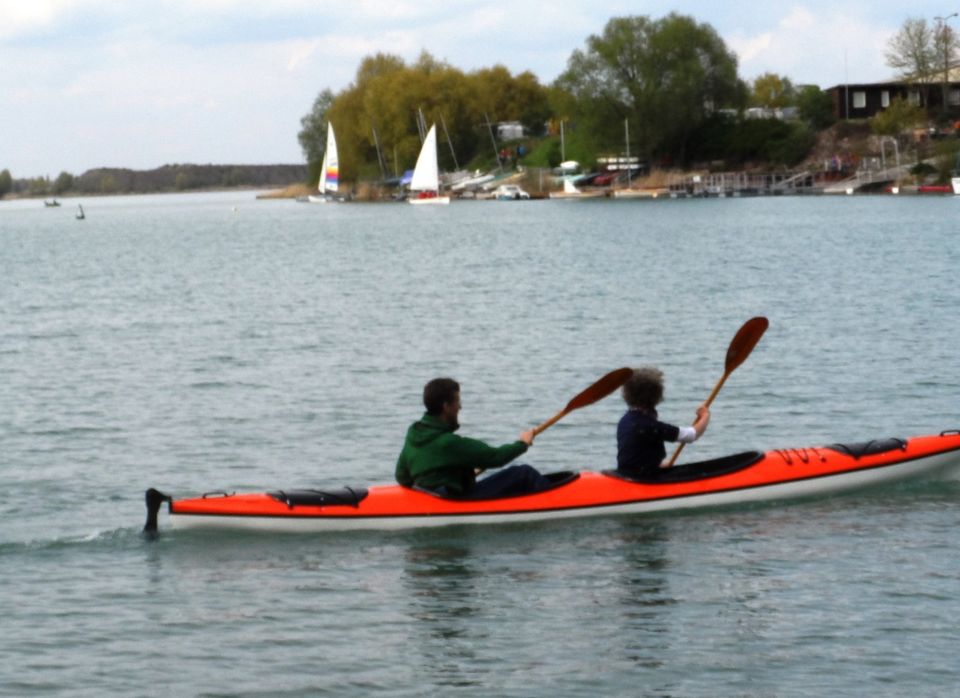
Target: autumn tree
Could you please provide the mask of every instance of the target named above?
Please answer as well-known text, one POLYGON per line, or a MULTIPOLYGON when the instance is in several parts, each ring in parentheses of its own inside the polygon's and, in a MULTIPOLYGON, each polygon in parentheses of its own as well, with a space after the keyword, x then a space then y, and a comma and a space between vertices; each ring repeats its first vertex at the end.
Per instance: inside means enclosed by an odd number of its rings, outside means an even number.
POLYGON ((413 167, 421 146, 420 114, 428 126, 437 124, 440 166, 447 170, 461 167, 490 146, 487 121, 520 121, 534 132, 539 132, 550 113, 547 91, 529 72, 514 76, 505 67, 497 66, 467 74, 423 51, 416 61, 409 65, 396 55, 380 54, 363 58, 351 85, 335 95, 327 89, 318 97, 311 112, 303 118, 300 141, 311 162, 320 160, 325 139, 327 121, 332 122, 337 138, 341 171, 348 178, 375 178, 381 174, 377 146, 388 174, 398 173, 413 167))
POLYGON ((752 84, 750 99, 751 105, 768 109, 781 109, 794 104, 797 96, 795 88, 789 78, 768 72, 756 77, 752 84))

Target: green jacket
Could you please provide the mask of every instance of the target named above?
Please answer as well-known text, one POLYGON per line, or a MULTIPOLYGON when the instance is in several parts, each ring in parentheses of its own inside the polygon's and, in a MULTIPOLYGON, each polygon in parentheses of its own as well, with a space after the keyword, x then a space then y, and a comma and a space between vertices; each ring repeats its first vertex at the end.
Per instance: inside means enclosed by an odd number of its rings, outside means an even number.
POLYGON ((475 483, 475 468, 487 469, 501 467, 527 451, 528 446, 522 440, 495 448, 481 441, 454 434, 455 429, 438 417, 425 414, 421 420, 412 424, 407 431, 405 442, 397 462, 395 476, 398 483, 407 487, 416 486, 432 490, 445 486, 450 494, 467 494, 475 483))

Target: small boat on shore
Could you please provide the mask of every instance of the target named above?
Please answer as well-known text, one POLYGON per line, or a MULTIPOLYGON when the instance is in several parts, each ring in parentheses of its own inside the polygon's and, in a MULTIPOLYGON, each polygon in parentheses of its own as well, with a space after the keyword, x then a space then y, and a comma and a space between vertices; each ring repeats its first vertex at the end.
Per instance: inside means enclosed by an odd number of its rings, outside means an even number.
POLYGON ((639 514, 832 495, 910 479, 939 478, 960 473, 960 430, 947 430, 938 435, 882 439, 858 443, 740 453, 713 460, 691 463, 664 470, 655 480, 632 480, 612 471, 550 473, 551 487, 535 493, 490 499, 449 498, 393 484, 364 487, 281 490, 250 494, 211 492, 195 498, 175 499, 154 489, 147 490, 147 531, 157 531, 159 510, 166 503, 172 528, 210 528, 297 532, 403 529, 461 524, 495 524, 593 516, 639 514))
POLYGON ((593 190, 585 191, 578 188, 570 178, 563 178, 563 191, 552 191, 548 194, 550 199, 569 200, 577 200, 595 198, 601 198, 606 196, 606 192, 602 190, 593 190))

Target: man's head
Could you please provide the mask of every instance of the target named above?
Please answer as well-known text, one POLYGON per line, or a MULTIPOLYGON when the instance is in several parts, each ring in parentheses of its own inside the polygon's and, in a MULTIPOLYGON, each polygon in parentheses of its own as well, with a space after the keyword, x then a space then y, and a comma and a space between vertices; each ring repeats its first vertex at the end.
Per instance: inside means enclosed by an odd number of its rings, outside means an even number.
POLYGON ((662 371, 654 367, 646 366, 635 369, 630 379, 623 385, 622 392, 623 399, 631 407, 636 407, 652 409, 663 400, 664 388, 662 371))
POLYGON ((456 427, 458 423, 457 417, 460 407, 460 386, 457 381, 450 378, 437 378, 430 381, 425 385, 423 393, 423 402, 427 412, 432 416, 439 417, 456 427))

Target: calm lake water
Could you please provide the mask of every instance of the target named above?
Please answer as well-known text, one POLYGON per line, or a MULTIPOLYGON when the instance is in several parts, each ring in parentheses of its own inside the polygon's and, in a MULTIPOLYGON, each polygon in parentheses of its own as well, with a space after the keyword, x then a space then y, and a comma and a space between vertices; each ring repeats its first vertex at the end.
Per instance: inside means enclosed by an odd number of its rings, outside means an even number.
MULTIPOLYGON (((454 375, 463 385, 462 433, 501 443, 549 417, 605 372, 623 365, 658 364, 668 376, 663 418, 685 424, 722 374, 728 342, 747 317, 767 315, 771 329, 714 402, 712 427, 683 457, 696 460, 742 450, 816 445, 959 429, 960 198, 868 197, 639 201, 460 202, 434 209, 391 204, 311 206, 231 194, 84 199, 85 221, 74 220, 75 201, 47 210, 37 201, 0 203, 0 694, 12 696, 300 696, 304 695, 645 696, 955 695, 960 678, 960 482, 923 482, 840 498, 672 515, 384 534, 280 536, 164 531, 154 542, 143 537, 143 491, 150 485, 182 497, 213 489, 241 490, 389 482, 406 427, 419 416, 422 384, 437 375, 454 375)), ((610 468, 622 402, 616 396, 570 415, 541 436, 524 459, 544 470, 610 468)))

